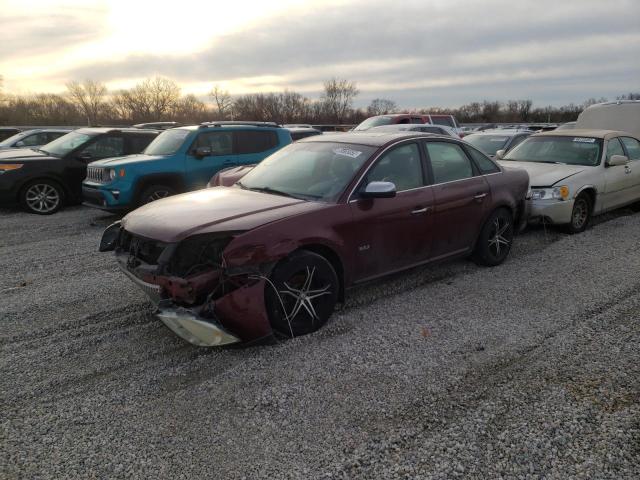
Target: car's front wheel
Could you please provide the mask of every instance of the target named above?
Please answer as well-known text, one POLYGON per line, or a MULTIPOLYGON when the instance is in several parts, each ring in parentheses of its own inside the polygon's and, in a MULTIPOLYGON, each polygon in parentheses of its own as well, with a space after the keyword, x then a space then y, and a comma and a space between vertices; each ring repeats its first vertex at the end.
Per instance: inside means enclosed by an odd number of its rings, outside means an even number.
POLYGON ((139 202, 138 202, 140 206, 154 201, 174 195, 176 193, 175 190, 168 186, 162 185, 151 185, 143 190, 139 198, 139 202))
POLYGON ((64 191, 58 183, 52 180, 46 179, 35 180, 27 184, 22 190, 20 196, 20 202, 25 210, 31 213, 42 215, 49 215, 58 211, 62 206, 64 198, 64 191))
POLYGON ((487 266, 495 266, 501 264, 507 257, 510 251, 512 245, 514 234, 514 227, 513 216, 510 211, 504 208, 500 208, 492 213, 483 226, 477 241, 473 257, 473 259, 476 263, 487 266))
POLYGON ((338 298, 339 282, 335 271, 331 264, 322 256, 308 251, 301 250, 295 252, 278 263, 274 269, 266 286, 265 295, 267 312, 273 329, 276 334, 290 338, 310 333, 317 330, 325 324, 333 312, 338 298))
POLYGON ((571 234, 581 233, 587 228, 591 215, 591 203, 589 198, 586 194, 582 193, 575 200, 571 215, 571 221, 565 228, 566 231, 571 234))

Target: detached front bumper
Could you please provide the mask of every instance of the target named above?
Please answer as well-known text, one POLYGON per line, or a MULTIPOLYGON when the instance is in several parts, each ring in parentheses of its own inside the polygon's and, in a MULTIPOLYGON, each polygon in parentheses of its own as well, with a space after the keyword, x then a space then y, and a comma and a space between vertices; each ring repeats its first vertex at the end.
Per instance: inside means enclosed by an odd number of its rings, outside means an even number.
POLYGON ((162 300, 158 305, 158 310, 156 314, 163 323, 177 335, 192 344, 199 346, 221 346, 241 342, 239 338, 225 330, 216 319, 204 318, 198 315, 194 310, 181 307, 174 306, 170 300, 162 300))
POLYGON ((536 200, 530 200, 530 214, 529 221, 532 223, 543 221, 549 223, 561 225, 570 223, 574 203, 574 199, 570 199, 562 201, 536 200))

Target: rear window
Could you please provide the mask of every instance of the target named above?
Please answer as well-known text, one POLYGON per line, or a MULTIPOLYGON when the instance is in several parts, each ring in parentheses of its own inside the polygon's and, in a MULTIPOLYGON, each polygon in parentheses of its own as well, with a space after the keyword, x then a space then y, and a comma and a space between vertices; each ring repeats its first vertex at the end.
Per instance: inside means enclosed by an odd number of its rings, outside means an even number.
POLYGON ((135 135, 128 138, 129 143, 129 147, 128 149, 130 154, 136 154, 140 153, 145 150, 145 149, 151 142, 155 137, 152 135, 135 135))
POLYGON ((388 125, 392 123, 394 117, 390 116, 375 116, 377 117, 372 117, 365 120, 355 127, 354 131, 366 130, 373 127, 384 125, 388 125))
POLYGON ((249 130, 245 131, 238 131, 234 132, 237 154, 250 154, 263 152, 275 148, 278 144, 277 132, 270 130, 249 130))
POLYGON ((472 134, 465 137, 464 140, 479 149, 483 152, 488 155, 494 156, 498 150, 504 149, 509 137, 505 135, 472 134))
POLYGON ((432 115, 431 118, 433 124, 448 126, 453 128, 457 128, 455 122, 451 116, 436 116, 432 115))

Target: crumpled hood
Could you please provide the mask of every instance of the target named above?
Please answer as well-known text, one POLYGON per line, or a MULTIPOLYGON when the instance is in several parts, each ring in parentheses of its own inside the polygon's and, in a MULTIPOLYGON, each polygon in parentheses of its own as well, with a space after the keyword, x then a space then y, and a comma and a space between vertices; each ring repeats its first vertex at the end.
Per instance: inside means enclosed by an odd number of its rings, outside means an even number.
POLYGON ((134 154, 136 155, 131 155, 109 158, 98 160, 90 163, 91 166, 98 167, 113 167, 124 166, 128 164, 141 162, 148 161, 152 161, 157 160, 164 157, 158 156, 147 155, 141 154, 134 154))
POLYGON ((0 150, 0 162, 5 161, 18 161, 23 162, 28 161, 47 160, 51 159, 55 160, 57 157, 50 156, 38 151, 33 150, 29 148, 11 148, 11 149, 0 150))
POLYGON ((577 165, 566 165, 550 163, 534 162, 527 162, 503 160, 499 160, 500 165, 506 168, 518 168, 524 170, 529 174, 531 186, 540 187, 549 187, 564 179, 579 173, 590 167, 577 165))
POLYGON ((176 242, 195 234, 231 231, 246 231, 277 220, 320 208, 327 208, 328 204, 300 200, 288 197, 251 191, 233 187, 214 187, 174 196, 147 204, 128 214, 122 221, 123 227, 129 232, 147 238, 169 243, 176 242))

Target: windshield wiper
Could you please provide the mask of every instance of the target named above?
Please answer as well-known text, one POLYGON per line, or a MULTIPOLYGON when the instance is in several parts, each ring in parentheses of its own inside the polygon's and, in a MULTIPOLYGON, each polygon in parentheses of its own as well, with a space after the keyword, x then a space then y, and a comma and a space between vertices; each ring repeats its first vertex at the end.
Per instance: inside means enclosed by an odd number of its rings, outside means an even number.
POLYGON ((270 187, 264 186, 266 187, 247 187, 241 184, 241 188, 244 188, 253 191, 261 192, 288 197, 303 200, 303 198, 280 190, 274 189, 270 187))

